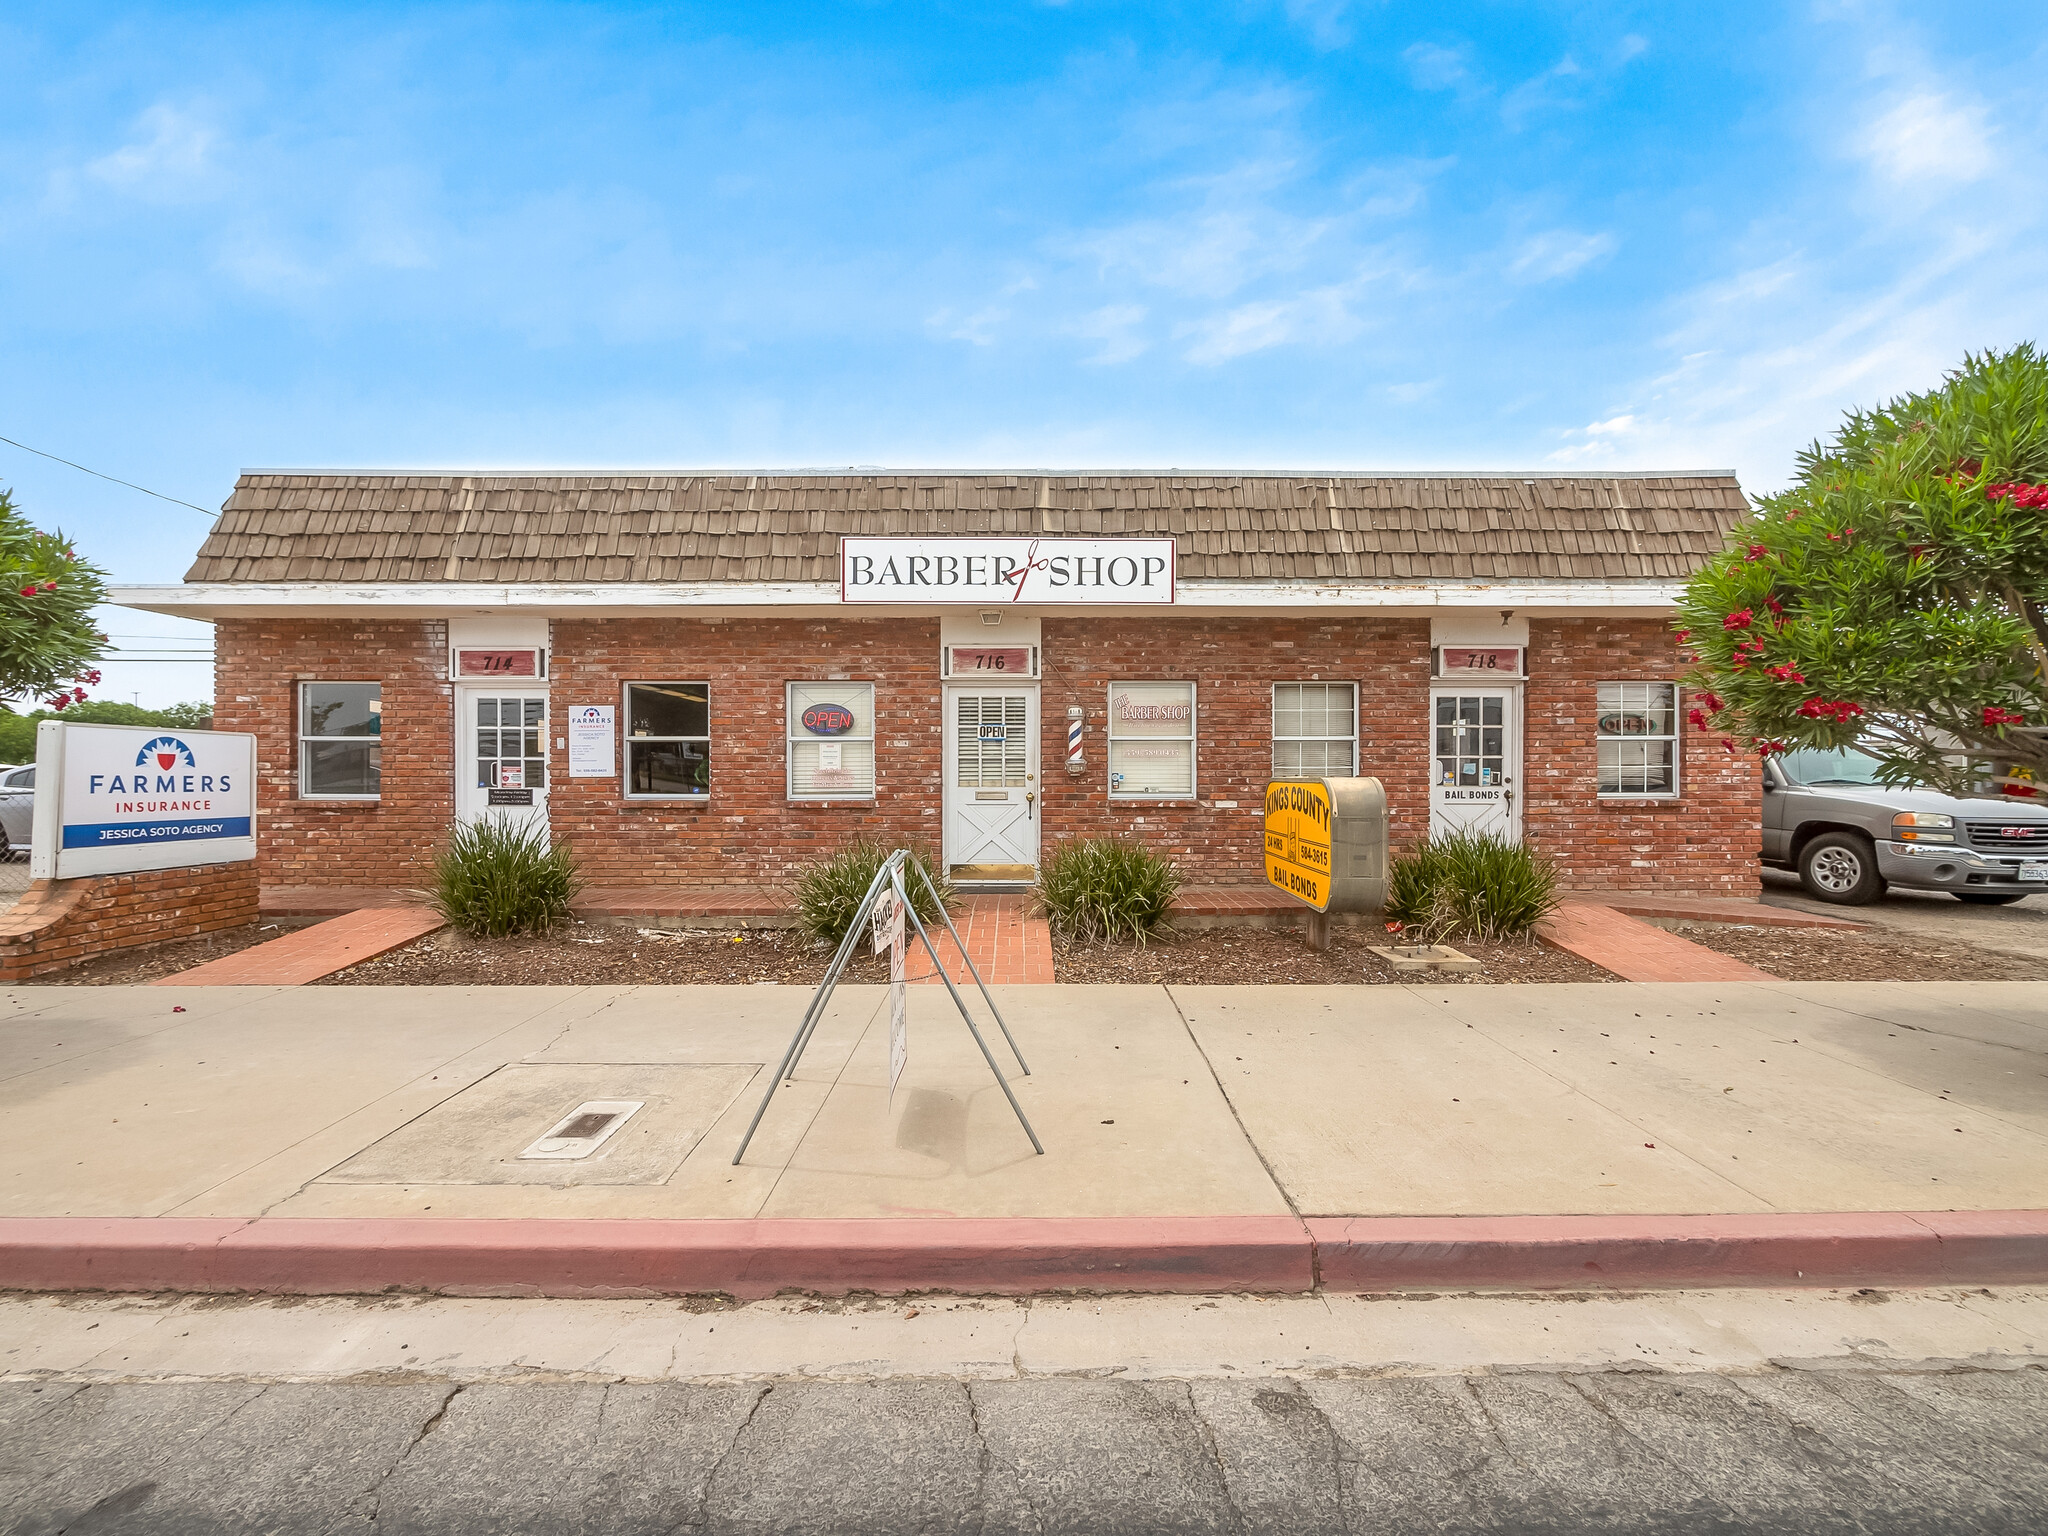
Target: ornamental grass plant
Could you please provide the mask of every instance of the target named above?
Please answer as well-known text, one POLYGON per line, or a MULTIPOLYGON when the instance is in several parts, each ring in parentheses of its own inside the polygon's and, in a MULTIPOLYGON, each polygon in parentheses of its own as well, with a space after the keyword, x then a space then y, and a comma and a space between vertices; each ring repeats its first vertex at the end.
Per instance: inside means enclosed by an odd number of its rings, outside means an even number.
POLYGON ((1134 840, 1118 837, 1098 837, 1062 842, 1045 858, 1033 894, 1035 908, 1047 917, 1050 927, 1064 938, 1144 943, 1168 929, 1168 913, 1182 880, 1175 865, 1134 840))
POLYGON ((570 906, 583 882, 568 844, 551 840, 545 822, 487 815, 470 822, 456 822, 435 858, 432 904, 451 925, 474 937, 499 937, 544 933, 570 918, 570 906))
POLYGON ((1429 945, 1456 938, 1491 943, 1527 939, 1538 921, 1559 905, 1555 865, 1527 846, 1480 833, 1460 832, 1430 838, 1391 862, 1385 917, 1401 926, 1412 941, 1429 945))
MULTIPOLYGON (((795 900, 798 926, 811 940, 835 947, 843 940, 877 871, 896 846, 859 836, 828 856, 801 868, 790 889, 795 900)), ((904 873, 904 889, 919 919, 928 925, 941 921, 941 903, 949 907, 957 904, 958 896, 929 847, 914 841, 906 845, 912 858, 904 873), (918 869, 928 876, 938 898, 917 875, 918 869)))

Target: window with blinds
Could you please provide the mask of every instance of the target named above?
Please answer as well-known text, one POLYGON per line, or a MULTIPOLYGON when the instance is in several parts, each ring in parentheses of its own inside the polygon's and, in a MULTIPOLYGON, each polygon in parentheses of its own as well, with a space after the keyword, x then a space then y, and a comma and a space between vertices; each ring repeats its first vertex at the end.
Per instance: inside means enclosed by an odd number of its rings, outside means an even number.
POLYGON ((788 794, 793 799, 872 799, 875 794, 874 689, 872 683, 788 683, 786 705, 788 794))
POLYGON ((1021 788, 1027 784, 1027 699, 1020 695, 963 695, 955 699, 956 763, 958 788, 1021 788))

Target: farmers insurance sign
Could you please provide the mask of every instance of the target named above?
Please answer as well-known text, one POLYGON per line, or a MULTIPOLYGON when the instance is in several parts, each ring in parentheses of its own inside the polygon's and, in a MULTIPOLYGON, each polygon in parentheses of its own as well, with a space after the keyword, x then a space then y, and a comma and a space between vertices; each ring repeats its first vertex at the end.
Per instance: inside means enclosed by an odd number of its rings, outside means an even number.
POLYGON ((64 878, 254 859, 255 736, 241 733, 76 724, 52 720, 38 724, 37 781, 31 873, 35 878, 64 878))
POLYGON ((1007 603, 1076 604, 1171 604, 1175 589, 1175 542, 1169 538, 1072 538, 988 537, 910 538, 845 537, 841 543, 841 596, 847 602, 910 604, 956 603, 984 606, 1007 603))

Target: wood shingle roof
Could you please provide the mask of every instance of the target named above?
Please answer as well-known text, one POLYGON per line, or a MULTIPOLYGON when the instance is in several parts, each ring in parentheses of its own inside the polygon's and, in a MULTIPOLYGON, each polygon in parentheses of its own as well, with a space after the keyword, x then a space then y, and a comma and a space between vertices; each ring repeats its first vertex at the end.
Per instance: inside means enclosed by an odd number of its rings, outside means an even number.
POLYGON ((1748 505, 1732 475, 1608 477, 868 473, 835 475, 632 475, 245 473, 185 578, 188 582, 549 583, 770 581, 835 582, 841 535, 1173 536, 1182 580, 1683 580, 1719 548, 1748 505))

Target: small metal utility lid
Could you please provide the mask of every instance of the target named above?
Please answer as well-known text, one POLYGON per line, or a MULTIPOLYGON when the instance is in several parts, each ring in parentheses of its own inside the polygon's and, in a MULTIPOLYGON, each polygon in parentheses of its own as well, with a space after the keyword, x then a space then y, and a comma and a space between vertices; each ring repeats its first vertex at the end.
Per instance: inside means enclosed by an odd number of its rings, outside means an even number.
POLYGON ((576 1160, 588 1157, 623 1127, 633 1114, 643 1107, 645 1101, 588 1101, 579 1105, 518 1155, 520 1159, 576 1160))

